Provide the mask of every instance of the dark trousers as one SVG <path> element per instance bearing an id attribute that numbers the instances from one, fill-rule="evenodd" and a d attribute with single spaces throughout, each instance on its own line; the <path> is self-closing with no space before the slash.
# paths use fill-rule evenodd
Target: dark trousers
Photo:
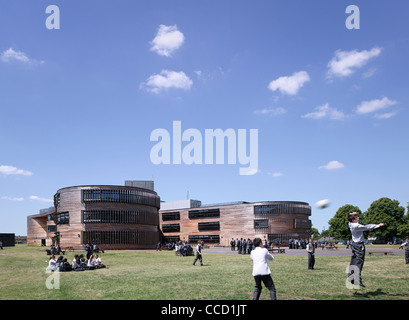
<path id="1" fill-rule="evenodd" d="M 350 268 L 349 271 L 348 276 L 351 280 L 350 276 L 354 273 L 354 269 L 358 269 L 359 273 L 359 280 L 361 283 L 361 272 L 364 264 L 365 256 L 365 246 L 363 242 L 357 243 L 352 241 L 351 246 L 352 254 L 350 264 Z M 356 266 L 356 268 L 352 267 L 351 266 Z M 355 283 L 353 284 L 357 284 L 359 283 Z"/>
<path id="2" fill-rule="evenodd" d="M 271 300 L 276 300 L 276 291 L 273 280 L 272 281 L 271 275 L 256 275 L 255 277 L 254 275 L 255 283 L 255 289 L 253 295 L 253 300 L 259 300 L 260 295 L 262 290 L 262 287 L 261 282 L 263 282 L 266 287 L 270 292 L 270 296 Z"/>
<path id="3" fill-rule="evenodd" d="M 409 264 L 409 251 L 407 248 L 405 251 L 405 258 L 406 264 Z"/>
<path id="4" fill-rule="evenodd" d="M 312 253 L 308 253 L 308 269 L 314 269 L 315 261 L 315 255 Z"/>
<path id="5" fill-rule="evenodd" d="M 198 253 L 196 253 L 196 256 L 194 260 L 193 265 L 195 265 L 196 261 L 199 260 L 201 265 L 202 265 L 202 255 Z"/>

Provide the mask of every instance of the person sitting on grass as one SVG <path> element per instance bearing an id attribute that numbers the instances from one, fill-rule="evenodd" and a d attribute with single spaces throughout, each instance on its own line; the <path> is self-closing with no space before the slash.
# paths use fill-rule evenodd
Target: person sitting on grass
<path id="1" fill-rule="evenodd" d="M 103 264 L 102 265 L 102 261 L 101 259 L 97 254 L 95 257 L 95 267 L 98 269 L 107 267 Z"/>
<path id="2" fill-rule="evenodd" d="M 49 259 L 49 263 L 47 268 L 45 269 L 51 271 L 55 271 L 57 269 L 56 264 L 55 257 L 53 254 Z"/>
<path id="3" fill-rule="evenodd" d="M 94 270 L 95 268 L 95 261 L 93 257 L 93 255 L 91 255 L 88 260 L 87 264 L 87 268 L 85 269 L 90 270 Z"/>

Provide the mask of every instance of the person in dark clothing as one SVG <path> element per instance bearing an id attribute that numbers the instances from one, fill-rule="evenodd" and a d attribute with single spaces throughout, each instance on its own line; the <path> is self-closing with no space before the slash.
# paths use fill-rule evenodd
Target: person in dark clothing
<path id="1" fill-rule="evenodd" d="M 202 253 L 202 248 L 201 243 L 199 240 L 198 243 L 196 247 L 196 256 L 193 263 L 194 266 L 197 260 L 201 261 L 200 262 L 200 265 L 203 266 Z"/>

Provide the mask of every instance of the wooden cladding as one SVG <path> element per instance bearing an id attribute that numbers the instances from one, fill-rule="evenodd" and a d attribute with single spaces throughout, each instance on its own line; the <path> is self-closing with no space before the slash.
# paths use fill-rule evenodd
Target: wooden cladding
<path id="1" fill-rule="evenodd" d="M 308 217 L 311 215 L 311 208 L 308 203 L 302 202 L 280 201 L 268 201 L 268 202 L 220 204 L 213 206 L 194 208 L 184 208 L 169 210 L 160 210 L 160 227 L 166 240 L 173 239 L 180 239 L 184 241 L 195 242 L 198 240 L 202 240 L 208 243 L 218 243 L 228 246 L 232 238 L 248 238 L 253 239 L 256 237 L 267 238 L 269 234 L 282 234 L 285 240 L 290 235 L 296 237 L 302 236 L 311 228 L 311 223 Z"/>

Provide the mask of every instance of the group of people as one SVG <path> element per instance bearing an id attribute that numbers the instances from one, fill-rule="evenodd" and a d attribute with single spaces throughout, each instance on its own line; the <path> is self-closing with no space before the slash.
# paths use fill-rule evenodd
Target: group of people
<path id="1" fill-rule="evenodd" d="M 254 247 L 253 242 L 250 238 L 246 239 L 247 238 L 242 238 L 234 240 L 234 238 L 232 238 L 230 242 L 231 249 L 232 251 L 236 251 L 236 246 L 238 254 L 250 254 Z"/>
<path id="2" fill-rule="evenodd" d="M 307 246 L 309 242 L 309 239 L 289 239 L 288 245 L 289 243 L 289 249 L 306 249 Z M 315 242 L 315 244 L 314 243 L 316 249 L 317 246 Z"/>
<path id="3" fill-rule="evenodd" d="M 55 246 L 51 244 L 50 252 L 51 250 L 51 255 L 49 259 L 48 266 L 45 270 L 52 271 L 79 271 L 99 269 L 107 267 L 102 263 L 101 257 L 94 253 L 98 252 L 98 247 L 89 243 L 85 244 L 85 254 L 75 255 L 71 263 L 68 262 L 67 258 L 65 258 L 61 255 L 55 260 L 55 254 L 58 254 L 62 251 L 59 245 Z"/>
<path id="4" fill-rule="evenodd" d="M 60 255 L 56 261 L 54 254 L 49 258 L 49 262 L 48 266 L 45 270 L 52 271 L 59 271 L 63 272 L 68 271 L 81 271 L 99 269 L 107 267 L 102 263 L 101 258 L 97 255 L 93 256 L 92 254 L 88 259 L 85 259 L 84 254 L 75 255 L 73 260 L 71 264 L 69 263 L 67 259 Z"/>

